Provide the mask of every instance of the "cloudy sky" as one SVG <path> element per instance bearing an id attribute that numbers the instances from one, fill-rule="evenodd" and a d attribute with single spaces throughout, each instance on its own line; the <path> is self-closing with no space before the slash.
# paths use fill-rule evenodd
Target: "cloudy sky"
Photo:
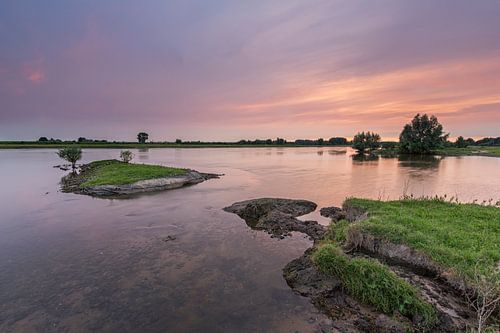
<path id="1" fill-rule="evenodd" d="M 387 139 L 397 137 L 403 125 L 417 112 L 435 114 L 452 137 L 459 135 L 476 137 L 500 136 L 500 1 L 440 0 L 425 1 L 338 0 L 254 0 L 250 1 L 220 0 L 142 0 L 71 0 L 5 0 L 0 2 L 0 139 L 34 139 L 43 136 L 72 139 L 81 136 L 96 138 L 134 140 L 138 131 L 147 131 L 153 140 L 232 140 L 262 137 L 311 138 L 352 135 L 361 130 L 374 130 Z"/>

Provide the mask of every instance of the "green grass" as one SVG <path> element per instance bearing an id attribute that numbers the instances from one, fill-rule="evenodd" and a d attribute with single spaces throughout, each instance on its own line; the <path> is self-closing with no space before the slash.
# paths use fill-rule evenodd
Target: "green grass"
<path id="1" fill-rule="evenodd" d="M 431 305 L 422 300 L 417 290 L 386 267 L 375 260 L 360 258 L 349 259 L 335 243 L 329 243 L 319 247 L 313 255 L 313 260 L 322 272 L 336 276 L 340 279 L 344 287 L 353 297 L 366 304 L 374 306 L 377 310 L 385 313 L 391 315 L 396 311 L 409 318 L 417 317 L 422 318 L 421 326 L 426 327 L 430 327 L 435 323 L 436 319 L 435 311 Z"/>
<path id="2" fill-rule="evenodd" d="M 437 263 L 459 275 L 467 278 L 474 276 L 476 266 L 482 273 L 491 271 L 500 260 L 500 208 L 491 206 L 485 206 L 474 204 L 457 204 L 435 199 L 413 199 L 393 201 L 379 201 L 353 198 L 346 200 L 345 204 L 361 207 L 368 211 L 369 219 L 353 224 L 349 228 L 359 228 L 369 233 L 384 237 L 392 242 L 405 244 L 426 254 Z"/>
<path id="3" fill-rule="evenodd" d="M 88 165 L 86 180 L 79 186 L 84 187 L 103 185 L 117 185 L 130 184 L 142 180 L 166 177 L 180 175 L 187 173 L 185 169 L 167 167 L 155 165 L 125 163 L 117 160 L 94 161 Z"/>
<path id="4" fill-rule="evenodd" d="M 450 147 L 438 150 L 436 153 L 437 155 L 454 156 L 471 156 L 476 155 L 483 156 L 500 157 L 500 147 L 486 146 L 468 146 L 470 147 L 462 148 Z"/>

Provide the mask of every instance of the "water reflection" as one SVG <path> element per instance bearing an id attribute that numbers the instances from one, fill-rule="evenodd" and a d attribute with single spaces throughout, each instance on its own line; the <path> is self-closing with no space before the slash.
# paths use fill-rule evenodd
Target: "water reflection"
<path id="1" fill-rule="evenodd" d="M 399 167 L 419 168 L 423 169 L 432 168 L 438 168 L 440 163 L 444 157 L 440 156 L 428 155 L 403 155 L 398 155 Z"/>
<path id="2" fill-rule="evenodd" d="M 378 155 L 374 154 L 368 154 L 358 153 L 351 156 L 354 163 L 355 162 L 363 162 L 374 161 L 378 161 L 379 157 Z"/>
<path id="3" fill-rule="evenodd" d="M 265 332 L 312 332 L 324 318 L 307 300 L 293 293 L 282 278 L 282 267 L 311 245 L 308 239 L 299 235 L 279 241 L 264 233 L 250 230 L 241 219 L 221 210 L 234 202 L 259 197 L 285 197 L 312 200 L 320 206 L 340 205 L 347 196 L 398 198 L 403 190 L 416 195 L 457 195 L 462 201 L 500 199 L 500 159 L 484 157 L 448 158 L 423 160 L 401 159 L 356 160 L 350 148 L 341 153 L 318 154 L 319 147 L 305 148 L 151 149 L 147 151 L 132 150 L 140 162 L 195 169 L 205 172 L 226 174 L 222 178 L 174 191 L 140 195 L 130 200 L 95 199 L 85 196 L 58 192 L 58 180 L 66 173 L 51 166 L 61 164 L 53 150 L 0 150 L 0 201 L 2 205 L 0 224 L 0 331 L 84 331 Z M 83 150 L 84 163 L 94 160 L 117 158 L 118 150 Z M 317 211 L 309 214 L 308 219 L 316 219 Z"/>

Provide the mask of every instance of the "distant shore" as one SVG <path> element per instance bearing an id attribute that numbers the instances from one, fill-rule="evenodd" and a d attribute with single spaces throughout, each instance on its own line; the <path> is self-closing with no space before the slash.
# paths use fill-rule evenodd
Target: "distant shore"
<path id="1" fill-rule="evenodd" d="M 91 149 L 130 149 L 153 148 L 258 148 L 275 147 L 279 148 L 294 147 L 350 147 L 350 145 L 338 145 L 322 144 L 324 145 L 312 144 L 308 145 L 291 143 L 279 144 L 250 144 L 228 143 L 149 143 L 117 142 L 115 143 L 111 142 L 101 143 L 103 142 L 82 143 L 72 142 L 46 143 L 21 141 L 13 142 L 5 142 L 0 141 L 0 149 L 26 149 L 30 148 L 37 149 L 59 149 L 74 144 L 82 148 Z"/>

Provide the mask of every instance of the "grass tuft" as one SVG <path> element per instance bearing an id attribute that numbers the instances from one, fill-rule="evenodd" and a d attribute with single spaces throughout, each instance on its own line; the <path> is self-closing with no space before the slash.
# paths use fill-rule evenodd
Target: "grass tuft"
<path id="1" fill-rule="evenodd" d="M 437 321 L 435 311 L 431 305 L 422 300 L 415 288 L 400 278 L 386 267 L 378 262 L 374 260 L 359 258 L 350 259 L 343 253 L 341 249 L 334 244 L 323 244 L 313 255 L 313 260 L 320 270 L 325 273 L 334 275 L 340 279 L 343 285 L 352 296 L 364 303 L 374 306 L 377 310 L 385 313 L 391 315 L 397 311 L 403 315 L 412 319 L 417 318 L 423 328 L 431 327 Z"/>

